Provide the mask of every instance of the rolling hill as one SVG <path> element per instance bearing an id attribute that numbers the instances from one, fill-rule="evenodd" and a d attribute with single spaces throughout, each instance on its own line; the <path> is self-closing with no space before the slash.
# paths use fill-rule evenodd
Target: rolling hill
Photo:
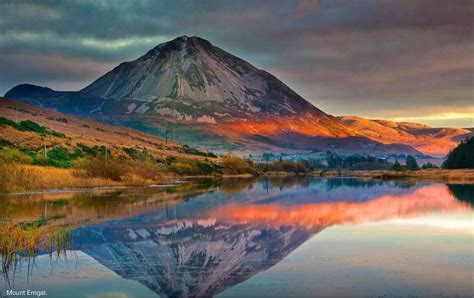
<path id="1" fill-rule="evenodd" d="M 0 118 L 8 119 L 16 122 L 29 120 L 46 127 L 55 133 L 43 135 L 30 131 L 22 131 L 8 125 L 0 125 L 0 143 L 17 148 L 26 148 L 34 150 L 42 150 L 45 145 L 49 148 L 60 146 L 70 149 L 75 149 L 80 143 L 89 147 L 98 146 L 106 146 L 111 154 L 123 155 L 123 147 L 145 149 L 153 155 L 159 157 L 173 156 L 178 157 L 201 158 L 204 153 L 170 140 L 167 140 L 132 129 L 112 126 L 90 120 L 86 120 L 45 109 L 18 101 L 0 98 Z"/>

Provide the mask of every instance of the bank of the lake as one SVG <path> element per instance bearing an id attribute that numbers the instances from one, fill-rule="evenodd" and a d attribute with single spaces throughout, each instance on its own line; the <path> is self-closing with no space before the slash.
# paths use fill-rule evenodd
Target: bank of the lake
<path id="1" fill-rule="evenodd" d="M 408 171 L 378 170 L 341 171 L 325 171 L 314 173 L 318 176 L 331 177 L 339 176 L 346 177 L 355 177 L 373 179 L 392 180 L 401 179 L 422 182 L 434 182 L 457 183 L 474 183 L 474 169 L 424 169 L 426 170 Z"/>

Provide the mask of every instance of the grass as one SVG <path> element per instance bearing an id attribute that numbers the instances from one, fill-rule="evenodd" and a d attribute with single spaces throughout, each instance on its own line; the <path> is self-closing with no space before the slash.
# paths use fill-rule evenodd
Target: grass
<path id="1" fill-rule="evenodd" d="M 399 179 L 403 179 L 421 181 L 446 182 L 453 183 L 474 183 L 474 169 L 424 169 L 426 170 L 408 171 L 393 171 L 389 170 L 381 171 L 355 171 L 344 174 L 360 177 L 381 179 L 386 180 Z"/>
<path id="2" fill-rule="evenodd" d="M 0 192 L 15 192 L 32 191 L 46 189 L 75 188 L 102 186 L 111 186 L 121 184 L 110 179 L 95 177 L 83 177 L 75 173 L 73 169 L 69 169 L 57 168 L 49 166 L 28 165 L 20 164 L 4 164 L 0 164 Z"/>
<path id="3" fill-rule="evenodd" d="M 41 225 L 26 225 L 2 224 L 0 227 L 0 252 L 2 271 L 6 275 L 11 267 L 16 265 L 21 258 L 33 258 L 37 256 L 39 250 L 42 249 L 49 251 L 51 254 L 54 250 L 57 256 L 68 248 L 70 244 L 72 234 L 70 229 L 66 227 L 57 227 L 51 228 Z"/>

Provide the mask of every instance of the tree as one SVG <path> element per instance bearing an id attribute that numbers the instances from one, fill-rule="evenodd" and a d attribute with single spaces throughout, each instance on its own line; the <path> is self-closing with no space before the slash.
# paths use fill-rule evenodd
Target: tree
<path id="1" fill-rule="evenodd" d="M 392 170 L 397 171 L 403 171 L 403 167 L 402 166 L 397 159 L 392 166 Z"/>
<path id="2" fill-rule="evenodd" d="M 436 168 L 438 167 L 430 162 L 426 162 L 428 163 L 423 164 L 422 169 L 431 169 Z"/>
<path id="3" fill-rule="evenodd" d="M 446 160 L 443 164 L 443 167 L 448 169 L 465 168 L 474 168 L 474 137 L 466 138 L 466 140 L 460 142 L 457 147 L 452 150 L 448 155 Z"/>
<path id="4" fill-rule="evenodd" d="M 412 155 L 408 155 L 406 158 L 406 166 L 408 170 L 418 170 L 419 168 L 419 167 L 416 160 Z"/>

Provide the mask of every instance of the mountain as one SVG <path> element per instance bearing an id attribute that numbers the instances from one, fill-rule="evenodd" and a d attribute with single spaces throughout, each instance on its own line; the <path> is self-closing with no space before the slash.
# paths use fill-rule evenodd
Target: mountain
<path id="1" fill-rule="evenodd" d="M 126 126 L 163 136 L 170 128 L 180 142 L 215 150 L 264 151 L 285 151 L 300 150 L 350 152 L 383 154 L 400 153 L 415 154 L 428 153 L 396 139 L 386 140 L 368 137 L 364 131 L 318 109 L 268 72 L 259 69 L 198 37 L 181 36 L 171 41 L 158 45 L 136 60 L 122 63 L 80 91 L 74 92 L 57 91 L 47 88 L 25 84 L 16 86 L 6 93 L 5 97 L 22 100 L 34 104 L 83 117 L 91 117 L 108 123 Z"/>

